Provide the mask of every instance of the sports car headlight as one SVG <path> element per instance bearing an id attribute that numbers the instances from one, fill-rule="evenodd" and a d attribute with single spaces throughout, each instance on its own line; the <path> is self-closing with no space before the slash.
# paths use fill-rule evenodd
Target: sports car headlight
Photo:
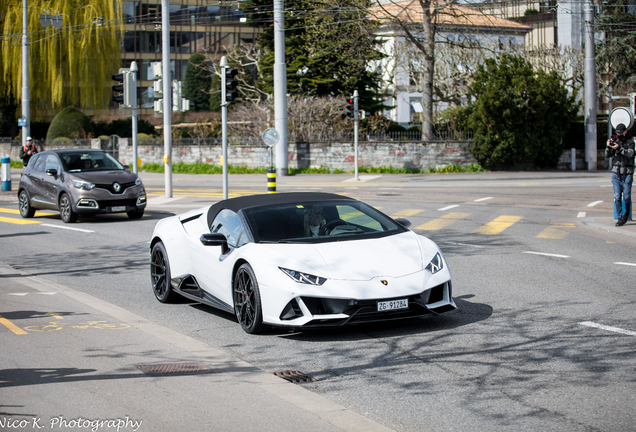
<path id="1" fill-rule="evenodd" d="M 86 181 L 78 180 L 73 179 L 72 182 L 74 187 L 79 188 L 77 189 L 89 190 L 93 189 L 95 186 L 94 184 Z"/>
<path id="2" fill-rule="evenodd" d="M 326 278 L 321 277 L 301 272 L 280 267 L 278 268 L 295 281 L 299 283 L 313 285 L 322 285 L 326 282 Z"/>
<path id="3" fill-rule="evenodd" d="M 438 252 L 433 258 L 430 262 L 425 268 L 427 270 L 433 274 L 434 274 L 440 271 L 443 267 L 443 261 L 441 256 L 439 252 Z"/>

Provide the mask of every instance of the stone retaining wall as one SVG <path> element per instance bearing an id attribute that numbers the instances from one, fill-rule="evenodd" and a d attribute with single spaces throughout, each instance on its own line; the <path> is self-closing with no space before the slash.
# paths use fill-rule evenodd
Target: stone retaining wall
<path id="1" fill-rule="evenodd" d="M 426 143 L 406 142 L 359 142 L 358 160 L 359 166 L 374 167 L 418 168 L 424 170 L 453 164 L 464 165 L 478 163 L 469 152 L 470 141 L 439 141 Z M 315 142 L 311 143 L 288 143 L 288 168 L 322 167 L 331 169 L 352 170 L 354 166 L 355 152 L 353 143 L 333 142 Z M 172 153 L 173 162 L 222 164 L 222 146 L 217 144 L 191 144 L 185 145 L 173 144 Z M 270 149 L 264 145 L 246 145 L 234 144 L 228 146 L 228 164 L 256 168 L 270 165 Z M 112 153 L 123 163 L 131 164 L 133 160 L 132 139 L 120 139 L 114 149 L 110 140 L 91 139 L 93 140 L 80 140 L 64 148 L 99 148 Z M 150 163 L 163 163 L 164 145 L 162 140 L 143 140 L 138 145 L 138 156 L 143 164 Z M 19 160 L 20 142 L 0 143 L 0 156 L 9 155 L 12 160 Z M 558 169 L 570 169 L 571 150 L 567 149 L 558 163 Z M 586 169 L 582 151 L 577 151 L 577 170 Z M 603 155 L 599 153 L 599 169 L 605 164 Z M 41 151 L 53 148 L 35 143 Z"/>

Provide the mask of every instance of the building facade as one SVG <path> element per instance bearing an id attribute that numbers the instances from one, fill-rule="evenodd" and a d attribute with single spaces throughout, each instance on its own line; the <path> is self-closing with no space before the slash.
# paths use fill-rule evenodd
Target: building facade
<path id="1" fill-rule="evenodd" d="M 170 61 L 171 79 L 183 81 L 185 77 L 185 72 L 190 56 L 195 53 L 203 53 L 214 58 L 223 56 L 231 48 L 238 45 L 256 43 L 259 30 L 245 24 L 245 13 L 241 11 L 236 1 L 170 0 Z M 162 61 L 162 33 L 161 29 L 162 15 L 161 0 L 123 1 L 124 35 L 121 48 L 121 59 L 122 67 L 129 68 L 132 61 L 136 61 L 139 69 L 138 84 L 138 94 L 140 98 L 141 115 L 153 114 L 153 103 L 154 99 L 152 75 L 149 71 L 151 63 Z"/>

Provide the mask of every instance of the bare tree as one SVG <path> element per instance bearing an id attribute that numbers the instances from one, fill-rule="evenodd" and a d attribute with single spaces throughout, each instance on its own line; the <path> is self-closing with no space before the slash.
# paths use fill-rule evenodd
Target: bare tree
<path id="1" fill-rule="evenodd" d="M 475 10 L 458 5 L 458 0 L 449 0 L 445 2 L 440 0 L 375 0 L 376 5 L 369 12 L 377 19 L 392 27 L 396 37 L 401 37 L 413 47 L 413 53 L 418 53 L 409 57 L 409 63 L 413 68 L 413 73 L 411 77 L 422 92 L 422 141 L 433 139 L 433 105 L 436 62 L 436 49 L 440 41 L 435 38 L 441 28 L 485 29 L 493 26 L 502 20 L 496 17 L 487 15 Z M 454 70 L 460 74 L 453 78 L 459 82 L 471 71 L 462 72 L 459 67 Z M 452 78 L 448 83 L 449 88 L 452 83 Z M 471 38 L 468 42 L 475 42 Z"/>

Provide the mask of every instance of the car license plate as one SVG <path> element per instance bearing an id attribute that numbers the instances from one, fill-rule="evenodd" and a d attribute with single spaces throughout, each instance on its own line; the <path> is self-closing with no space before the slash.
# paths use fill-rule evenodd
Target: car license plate
<path id="1" fill-rule="evenodd" d="M 379 312 L 393 310 L 408 309 L 408 299 L 397 299 L 399 300 L 383 301 L 378 301 L 377 306 Z"/>
<path id="2" fill-rule="evenodd" d="M 126 211 L 126 206 L 113 206 L 115 207 L 111 207 L 111 212 L 122 212 Z"/>

